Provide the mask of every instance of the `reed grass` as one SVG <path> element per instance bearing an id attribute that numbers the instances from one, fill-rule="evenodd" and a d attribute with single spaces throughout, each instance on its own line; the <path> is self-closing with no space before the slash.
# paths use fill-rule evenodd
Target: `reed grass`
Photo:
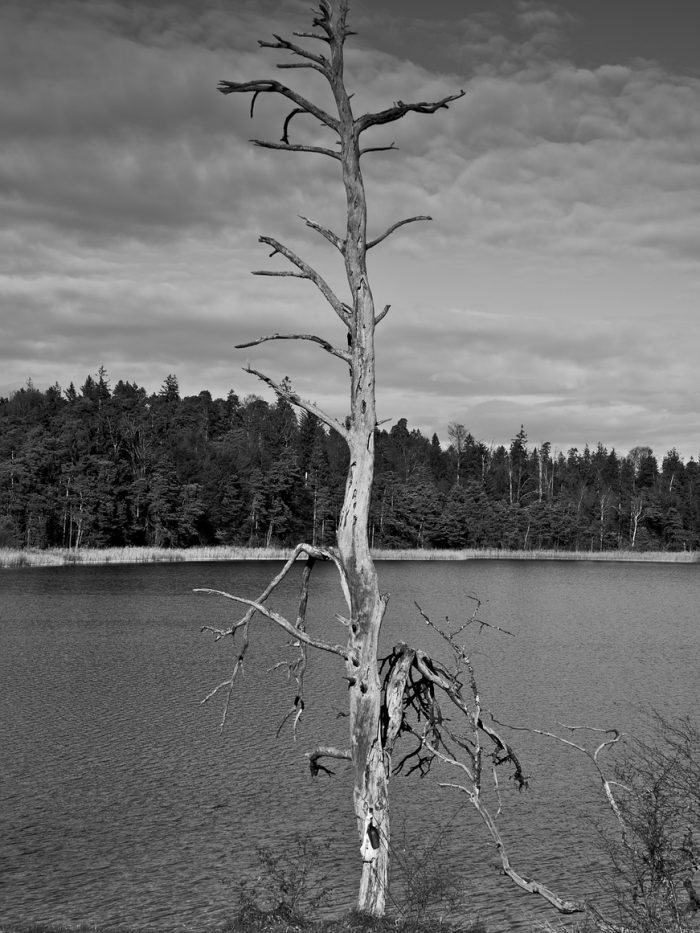
<path id="1" fill-rule="evenodd" d="M 525 560 L 597 561 L 660 562 L 671 562 L 692 563 L 700 561 L 700 552 L 690 551 L 677 552 L 665 551 L 634 551 L 630 550 L 586 551 L 549 550 L 545 549 L 514 550 L 491 548 L 472 548 L 451 550 L 429 549 L 377 549 L 372 552 L 375 560 L 413 560 L 442 561 L 495 560 Z"/>
<path id="2" fill-rule="evenodd" d="M 135 547 L 63 549 L 22 549 L 0 548 L 0 568 L 43 567 L 77 565 L 131 564 L 169 562 L 185 562 L 263 560 L 286 560 L 292 553 L 292 548 L 252 548 L 232 546 L 212 546 L 208 547 L 176 548 Z M 511 550 L 485 548 L 452 550 L 412 549 L 376 549 L 372 552 L 375 560 L 414 561 L 524 560 L 605 561 L 694 563 L 700 561 L 700 552 L 618 551 Z"/>
<path id="3" fill-rule="evenodd" d="M 36 549 L 20 549 L 0 548 L 0 567 L 12 568 L 81 565 L 128 564 L 251 560 L 285 560 L 292 554 L 292 548 L 251 548 L 227 546 L 176 548 L 134 547 L 90 548 L 70 549 L 66 548 Z"/>

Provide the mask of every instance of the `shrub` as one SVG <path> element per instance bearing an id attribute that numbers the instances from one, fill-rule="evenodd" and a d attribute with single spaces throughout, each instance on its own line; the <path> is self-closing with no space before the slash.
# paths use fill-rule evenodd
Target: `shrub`
<path id="1" fill-rule="evenodd" d="M 654 713 L 653 739 L 649 741 L 636 740 L 616 772 L 615 795 L 620 809 L 622 830 L 618 839 L 605 839 L 613 870 L 613 886 L 622 926 L 631 933 L 684 933 L 691 930 L 700 930 L 700 892 L 698 882 L 700 866 L 700 728 L 689 718 L 670 721 Z"/>

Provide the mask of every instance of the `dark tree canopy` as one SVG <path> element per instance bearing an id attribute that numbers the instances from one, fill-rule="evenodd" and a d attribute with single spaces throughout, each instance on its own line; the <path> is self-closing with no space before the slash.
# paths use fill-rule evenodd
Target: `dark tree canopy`
<path id="1" fill-rule="evenodd" d="M 168 376 L 159 392 L 151 396 L 140 386 L 118 377 L 112 384 L 105 371 L 78 381 L 82 390 L 53 386 L 43 392 L 31 384 L 0 401 L 0 546 L 214 545 L 292 545 L 301 537 L 320 545 L 334 542 L 348 462 L 346 446 L 309 413 L 298 418 L 286 403 L 271 404 L 256 396 L 213 398 L 208 390 L 180 399 L 176 376 Z M 675 448 L 658 457 L 650 448 L 637 448 L 625 456 L 603 446 L 552 452 L 551 445 L 532 446 L 516 431 L 510 448 L 486 446 L 466 431 L 459 455 L 454 445 L 411 428 L 409 418 L 400 418 L 395 425 L 376 429 L 376 464 L 369 525 L 372 546 L 384 548 L 460 548 L 471 547 L 605 550 L 631 548 L 637 511 L 636 549 L 673 551 L 700 548 L 700 476 L 697 460 L 683 461 Z"/>

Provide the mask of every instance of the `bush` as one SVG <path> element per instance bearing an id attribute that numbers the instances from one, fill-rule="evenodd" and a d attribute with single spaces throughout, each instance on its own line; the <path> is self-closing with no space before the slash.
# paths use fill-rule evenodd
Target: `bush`
<path id="1" fill-rule="evenodd" d="M 319 843 L 309 835 L 298 834 L 294 839 L 294 844 L 291 852 L 276 853 L 270 847 L 262 847 L 257 851 L 260 870 L 258 878 L 253 884 L 244 884 L 239 896 L 238 923 L 245 929 L 261 930 L 268 929 L 278 929 L 281 925 L 289 929 L 299 929 L 303 926 L 308 912 L 313 911 L 326 901 L 332 889 L 327 876 L 321 872 L 319 865 L 321 853 L 329 848 L 329 843 Z"/>
<path id="2" fill-rule="evenodd" d="M 433 866 L 432 847 L 429 843 L 419 849 L 405 845 L 400 859 L 396 859 L 404 893 L 402 903 L 397 905 L 400 917 L 375 918 L 353 911 L 340 918 L 326 920 L 313 916 L 322 907 L 327 906 L 332 887 L 327 876 L 320 868 L 321 855 L 329 848 L 330 843 L 320 843 L 308 835 L 296 835 L 291 851 L 278 853 L 265 846 L 258 850 L 259 874 L 255 882 L 243 884 L 239 897 L 238 909 L 229 929 L 237 933 L 363 933 L 488 933 L 481 921 L 456 923 L 448 922 L 442 917 L 446 910 L 455 907 L 457 887 L 447 874 Z"/>
<path id="3" fill-rule="evenodd" d="M 621 925 L 631 933 L 683 933 L 700 928 L 700 729 L 689 717 L 671 722 L 655 713 L 652 741 L 635 741 L 623 762 L 616 770 L 614 788 L 621 815 L 621 831 L 618 838 L 605 840 L 613 868 L 614 894 L 619 908 Z"/>
<path id="4" fill-rule="evenodd" d="M 400 900 L 392 898 L 404 922 L 415 922 L 423 918 L 432 923 L 441 922 L 445 916 L 454 916 L 463 898 L 464 890 L 450 864 L 439 858 L 446 827 L 441 827 L 432 841 L 428 840 L 419 845 L 408 840 L 405 825 L 401 840 L 392 847 L 392 864 L 393 874 L 401 889 Z"/>

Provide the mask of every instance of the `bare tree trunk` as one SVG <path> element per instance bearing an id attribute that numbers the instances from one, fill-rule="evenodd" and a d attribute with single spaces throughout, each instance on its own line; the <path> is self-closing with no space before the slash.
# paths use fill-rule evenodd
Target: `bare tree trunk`
<path id="1" fill-rule="evenodd" d="M 456 485 L 460 486 L 461 462 L 461 456 L 464 449 L 467 436 L 467 431 L 464 425 L 456 422 L 450 422 L 448 425 L 448 435 L 453 442 L 453 446 L 456 453 Z"/>
<path id="2" fill-rule="evenodd" d="M 66 490 L 64 499 L 65 499 L 63 510 L 62 523 L 62 538 L 63 546 L 66 547 L 68 521 L 68 517 L 70 510 L 69 494 L 70 480 L 69 474 L 66 478 Z M 70 549 L 72 533 L 72 524 L 68 536 L 68 548 Z"/>
<path id="3" fill-rule="evenodd" d="M 348 440 L 350 462 L 337 536 L 340 559 L 346 574 L 351 600 L 348 671 L 350 690 L 349 706 L 351 750 L 354 773 L 354 804 L 363 855 L 363 866 L 358 901 L 358 910 L 377 916 L 384 914 L 388 875 L 388 849 L 390 834 L 388 802 L 388 781 L 380 731 L 381 689 L 377 657 L 378 637 L 387 602 L 380 595 L 376 571 L 369 548 L 368 521 L 374 470 L 374 437 L 377 420 L 375 402 L 374 302 L 368 279 L 366 263 L 367 235 L 367 207 L 360 165 L 359 136 L 356 132 L 349 98 L 343 82 L 342 43 L 338 43 L 331 60 L 333 78 L 332 87 L 340 118 L 343 177 L 347 206 L 347 228 L 345 242 L 345 269 L 353 301 L 351 329 L 351 417 Z M 335 22 L 338 36 L 344 35 L 346 11 L 341 3 Z"/>
<path id="4" fill-rule="evenodd" d="M 339 556 L 347 577 L 351 601 L 347 671 L 350 689 L 349 705 L 351 750 L 354 773 L 354 805 L 363 856 L 362 877 L 358 900 L 358 910 L 379 916 L 383 915 L 388 881 L 388 849 L 390 834 L 388 802 L 388 775 L 386 770 L 380 730 L 381 690 L 377 658 L 378 638 L 387 600 L 380 595 L 376 571 L 369 549 L 367 530 L 368 499 L 373 475 L 373 425 L 368 433 L 357 431 L 351 441 L 351 464 L 338 533 Z"/>
<path id="5" fill-rule="evenodd" d="M 79 503 L 78 518 L 76 522 L 75 550 L 79 549 L 82 543 L 84 519 L 83 504 L 83 494 L 82 490 L 79 494 Z"/>
<path id="6" fill-rule="evenodd" d="M 509 453 L 508 458 L 508 468 L 509 490 L 509 504 L 513 506 L 513 474 L 512 459 Z"/>
<path id="7" fill-rule="evenodd" d="M 643 494 L 638 494 L 631 499 L 630 506 L 630 546 L 634 549 L 638 530 L 639 521 L 643 511 L 644 505 L 644 501 Z"/>

